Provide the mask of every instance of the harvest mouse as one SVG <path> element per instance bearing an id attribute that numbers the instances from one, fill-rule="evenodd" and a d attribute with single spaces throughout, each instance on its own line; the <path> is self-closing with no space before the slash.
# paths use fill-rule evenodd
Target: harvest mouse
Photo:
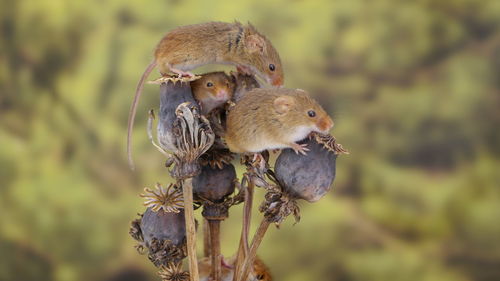
<path id="1" fill-rule="evenodd" d="M 262 261 L 259 257 L 256 257 L 255 262 L 254 260 L 253 270 L 246 281 L 272 281 L 273 279 L 269 269 Z M 200 281 L 206 281 L 210 280 L 210 276 L 211 266 L 209 258 L 204 258 L 198 261 Z M 221 281 L 232 281 L 234 274 L 234 268 L 232 263 L 227 264 L 223 262 L 221 273 Z"/>
<path id="2" fill-rule="evenodd" d="M 234 81 L 224 72 L 213 72 L 211 73 L 203 74 L 200 79 L 191 82 L 191 87 L 193 95 L 200 105 L 201 109 L 201 114 L 206 115 L 214 109 L 223 105 L 232 97 L 234 89 Z"/>
<path id="3" fill-rule="evenodd" d="M 319 104 L 304 91 L 299 89 L 257 89 L 250 90 L 229 112 L 227 118 L 227 124 L 225 140 L 229 149 L 236 153 L 257 153 L 268 149 L 291 148 L 297 153 L 306 154 L 307 147 L 295 143 L 305 138 L 312 131 L 326 133 L 333 127 L 333 121 Z"/>
<path id="4" fill-rule="evenodd" d="M 146 78 L 157 65 L 161 74 L 175 73 L 181 76 L 193 76 L 189 71 L 199 66 L 214 63 L 236 65 L 238 69 L 253 73 L 275 86 L 282 86 L 284 81 L 283 71 L 279 54 L 268 39 L 257 31 L 251 24 L 245 25 L 238 22 L 231 23 L 217 22 L 204 23 L 179 27 L 166 34 L 158 44 L 154 52 L 154 59 L 147 67 L 139 81 L 131 107 L 128 121 L 127 150 L 129 161 L 132 167 L 131 152 L 131 136 L 138 103 Z"/>

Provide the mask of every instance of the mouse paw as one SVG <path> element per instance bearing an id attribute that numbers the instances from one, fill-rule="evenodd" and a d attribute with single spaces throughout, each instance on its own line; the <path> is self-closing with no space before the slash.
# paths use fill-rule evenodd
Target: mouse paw
<path id="1" fill-rule="evenodd" d="M 306 144 L 302 144 L 292 143 L 290 144 L 291 148 L 295 151 L 296 154 L 302 153 L 300 154 L 306 155 L 309 150 L 306 146 L 308 145 Z"/>
<path id="2" fill-rule="evenodd" d="M 171 66 L 170 71 L 173 72 L 175 74 L 177 74 L 179 78 L 185 77 L 190 78 L 194 78 L 195 76 L 196 75 L 188 71 L 183 71 L 179 69 L 173 68 Z"/>

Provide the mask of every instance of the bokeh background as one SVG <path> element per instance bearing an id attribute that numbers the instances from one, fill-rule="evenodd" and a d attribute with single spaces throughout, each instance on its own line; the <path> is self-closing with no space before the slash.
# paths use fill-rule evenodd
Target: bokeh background
<path id="1" fill-rule="evenodd" d="M 280 52 L 286 72 L 286 86 L 308 89 L 333 116 L 336 124 L 332 132 L 352 154 L 338 158 L 338 172 L 334 189 L 316 204 L 301 203 L 302 221 L 294 227 L 290 219 L 279 230 L 271 228 L 258 254 L 271 268 L 276 280 L 382 280 L 440 280 L 500 280 L 500 0 L 428 0 L 400 1 L 394 0 L 248 1 L 150 1 L 0 0 L 0 280 L 110 281 L 141 280 L 159 280 L 152 265 L 133 248 L 134 242 L 128 234 L 129 222 L 144 210 L 139 195 L 143 187 L 171 181 L 163 166 L 163 157 L 148 143 L 145 131 L 147 109 L 158 107 L 157 86 L 146 86 L 133 136 L 137 171 L 128 170 L 125 154 L 125 137 L 128 112 L 137 81 L 152 57 L 152 50 L 163 35 L 176 26 L 215 20 L 251 22 L 270 38 Z M 223 252 L 230 256 L 236 248 L 240 227 L 241 207 L 231 209 L 231 217 L 223 226 Z"/>

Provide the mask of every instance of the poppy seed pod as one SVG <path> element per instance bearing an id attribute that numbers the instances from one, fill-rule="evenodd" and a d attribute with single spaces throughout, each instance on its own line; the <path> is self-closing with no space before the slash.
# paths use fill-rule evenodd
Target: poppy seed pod
<path id="1" fill-rule="evenodd" d="M 175 246 L 181 246 L 185 241 L 186 234 L 185 225 L 184 210 L 182 210 L 178 213 L 170 212 L 165 212 L 161 210 L 155 212 L 150 208 L 148 208 L 142 218 L 140 225 L 144 241 L 148 246 L 153 239 L 162 240 L 170 240 Z"/>
<path id="2" fill-rule="evenodd" d="M 200 167 L 198 158 L 211 147 L 215 139 L 215 135 L 207 119 L 199 114 L 199 107 L 192 95 L 190 84 L 186 81 L 182 82 L 175 82 L 169 81 L 161 84 L 160 89 L 160 110 L 157 134 L 159 145 L 154 144 L 166 155 L 173 154 L 167 162 L 169 167 L 172 163 L 176 163 L 170 173 L 175 179 L 186 179 L 194 176 L 200 172 Z M 150 130 L 152 126 L 150 121 L 148 124 L 148 133 L 152 141 L 152 134 Z"/>
<path id="3" fill-rule="evenodd" d="M 193 193 L 198 197 L 216 203 L 222 202 L 226 197 L 234 192 L 236 175 L 235 167 L 231 163 L 223 165 L 222 170 L 217 167 L 212 168 L 209 164 L 202 167 L 201 173 L 193 178 Z"/>
<path id="4" fill-rule="evenodd" d="M 199 108 L 198 104 L 193 97 L 191 90 L 190 83 L 182 82 L 169 82 L 160 84 L 160 113 L 159 115 L 160 119 L 158 125 L 158 140 L 160 144 L 164 149 L 175 152 L 177 149 L 175 137 L 173 131 L 174 122 L 177 118 L 176 111 L 177 107 L 182 103 L 189 102 L 191 106 L 194 106 L 199 112 Z"/>
<path id="5" fill-rule="evenodd" d="M 293 197 L 303 199 L 309 202 L 316 202 L 328 192 L 335 178 L 335 171 L 337 154 L 326 149 L 323 144 L 318 143 L 315 139 L 309 138 L 298 143 L 307 145 L 308 150 L 307 155 L 297 154 L 291 149 L 284 149 L 276 160 L 275 169 L 275 174 L 278 181 L 285 191 Z"/>

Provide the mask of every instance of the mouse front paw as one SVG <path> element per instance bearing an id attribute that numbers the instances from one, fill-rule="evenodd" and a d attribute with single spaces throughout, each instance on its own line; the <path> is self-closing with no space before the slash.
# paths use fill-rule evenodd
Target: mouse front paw
<path id="1" fill-rule="evenodd" d="M 307 146 L 307 144 L 303 144 L 291 143 L 290 146 L 295 152 L 297 154 L 302 153 L 300 154 L 306 155 L 309 150 L 306 146 Z"/>

